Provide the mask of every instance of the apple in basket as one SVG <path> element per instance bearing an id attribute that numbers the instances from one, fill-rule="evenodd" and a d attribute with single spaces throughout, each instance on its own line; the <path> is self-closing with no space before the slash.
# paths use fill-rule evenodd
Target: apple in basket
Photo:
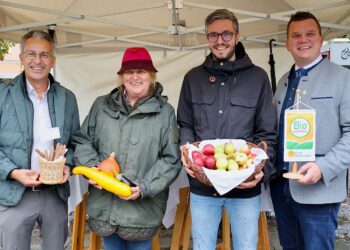
<path id="1" fill-rule="evenodd" d="M 235 160 L 231 159 L 229 160 L 228 161 L 228 169 L 226 170 L 231 171 L 239 170 L 239 166 L 237 162 Z"/>
<path id="2" fill-rule="evenodd" d="M 215 156 L 207 156 L 204 160 L 204 166 L 209 169 L 216 169 L 216 161 L 214 157 Z"/>
<path id="3" fill-rule="evenodd" d="M 203 167 L 204 165 L 204 163 L 202 159 L 200 158 L 195 158 L 194 160 L 193 158 L 193 163 L 198 166 Z"/>
<path id="4" fill-rule="evenodd" d="M 212 144 L 208 144 L 204 146 L 202 151 L 204 155 L 209 156 L 214 155 L 215 149 L 213 145 Z"/>
<path id="5" fill-rule="evenodd" d="M 225 144 L 224 147 L 224 153 L 228 155 L 229 155 L 235 152 L 234 144 L 231 142 L 229 142 Z"/>
<path id="6" fill-rule="evenodd" d="M 199 159 L 203 159 L 203 156 L 201 152 L 194 150 L 196 151 L 192 151 L 192 158 L 193 160 L 199 158 Z"/>
<path id="7" fill-rule="evenodd" d="M 239 165 L 243 165 L 247 162 L 248 158 L 247 154 L 246 154 L 242 152 L 238 152 L 236 155 L 235 160 Z"/>
<path id="8" fill-rule="evenodd" d="M 228 164 L 228 160 L 225 158 L 218 158 L 216 161 L 216 168 L 219 170 L 227 170 Z"/>

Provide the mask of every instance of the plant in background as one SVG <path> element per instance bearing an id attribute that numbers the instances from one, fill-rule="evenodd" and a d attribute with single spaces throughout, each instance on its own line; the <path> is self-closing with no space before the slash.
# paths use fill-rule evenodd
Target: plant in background
<path id="1" fill-rule="evenodd" d="M 14 42 L 9 40 L 5 40 L 0 38 L 0 61 L 4 60 L 4 55 L 8 53 L 10 48 L 14 46 L 15 44 Z"/>

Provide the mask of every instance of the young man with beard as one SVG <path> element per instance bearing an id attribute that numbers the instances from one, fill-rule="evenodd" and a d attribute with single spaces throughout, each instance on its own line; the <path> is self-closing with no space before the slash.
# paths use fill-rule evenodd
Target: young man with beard
<path id="1" fill-rule="evenodd" d="M 181 145 L 198 141 L 218 138 L 223 139 L 243 139 L 250 142 L 257 143 L 263 140 L 268 143 L 268 155 L 272 161 L 277 136 L 276 131 L 277 118 L 275 109 L 272 102 L 272 92 L 268 77 L 265 71 L 252 63 L 239 39 L 239 28 L 238 21 L 233 13 L 225 9 L 219 9 L 210 14 L 205 21 L 205 29 L 211 53 L 207 56 L 203 64 L 190 70 L 184 77 L 178 105 L 178 122 L 180 129 Z M 256 250 L 258 240 L 258 220 L 260 212 L 260 185 L 264 175 L 267 181 L 273 171 L 272 164 L 268 161 L 263 171 L 259 172 L 252 181 L 243 183 L 226 194 L 221 196 L 217 192 L 214 187 L 207 186 L 195 179 L 192 171 L 184 164 L 190 178 L 190 205 L 192 225 L 193 248 L 202 250 L 206 249 L 211 250 L 216 248 L 217 234 L 223 207 L 227 210 L 230 220 L 234 249 Z"/>
<path id="2" fill-rule="evenodd" d="M 62 181 L 56 185 L 44 185 L 37 177 L 39 169 L 38 157 L 34 149 L 38 148 L 42 151 L 53 149 L 57 143 L 67 145 L 68 151 L 65 156 L 67 165 L 73 165 L 73 150 L 70 140 L 71 136 L 79 127 L 79 117 L 76 99 L 73 93 L 56 82 L 50 72 L 55 62 L 54 49 L 54 39 L 44 31 L 35 30 L 29 32 L 22 37 L 20 60 L 25 70 L 8 84 L 0 84 L 0 249 L 8 249 L 29 250 L 33 226 L 38 223 L 43 240 L 42 249 L 47 250 L 63 250 L 68 233 L 68 220 L 67 201 L 69 194 L 69 188 L 68 179 L 71 171 L 68 166 L 64 166 L 64 175 Z"/>
<path id="3" fill-rule="evenodd" d="M 298 12 L 292 16 L 287 26 L 287 38 L 286 47 L 293 57 L 295 62 L 290 71 L 283 76 L 279 82 L 275 96 L 275 100 L 279 117 L 279 140 L 275 166 L 277 170 L 277 176 L 271 182 L 271 195 L 276 215 L 280 242 L 283 249 L 321 249 L 325 250 L 334 249 L 335 233 L 337 226 L 337 218 L 340 204 L 347 196 L 347 169 L 350 165 L 350 71 L 321 57 L 321 49 L 323 42 L 320 25 L 316 17 L 308 12 Z M 282 177 L 282 173 L 291 169 L 291 164 L 283 161 L 284 143 L 284 111 L 294 105 L 296 89 L 300 89 L 302 102 L 314 109 L 316 113 L 315 161 L 309 162 L 298 162 L 298 172 L 304 176 L 298 180 L 289 180 Z"/>

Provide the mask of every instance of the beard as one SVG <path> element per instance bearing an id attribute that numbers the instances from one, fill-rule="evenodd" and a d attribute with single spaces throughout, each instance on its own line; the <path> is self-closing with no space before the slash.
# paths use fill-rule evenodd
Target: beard
<path id="1" fill-rule="evenodd" d="M 222 55 L 224 56 L 217 56 L 213 51 L 213 49 L 211 49 L 211 50 L 214 60 L 219 61 L 219 62 L 222 61 L 232 60 L 233 62 L 235 59 L 235 54 L 236 46 L 234 45 L 235 46 L 231 47 L 229 51 L 226 55 L 227 56 Z"/>

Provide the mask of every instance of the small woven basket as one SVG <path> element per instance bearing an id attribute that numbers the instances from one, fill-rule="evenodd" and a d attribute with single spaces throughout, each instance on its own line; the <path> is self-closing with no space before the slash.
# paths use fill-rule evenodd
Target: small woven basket
<path id="1" fill-rule="evenodd" d="M 50 161 L 44 160 L 46 159 L 39 158 L 40 174 L 40 181 L 45 184 L 56 184 L 60 183 L 63 179 L 63 175 L 65 163 L 66 159 L 64 158 L 60 160 Z"/>
<path id="2" fill-rule="evenodd" d="M 188 152 L 188 149 L 185 147 L 181 147 L 181 149 L 182 161 L 185 162 L 194 173 L 195 178 L 200 182 L 208 186 L 213 186 L 212 184 L 205 174 L 203 170 L 203 167 L 195 165 L 190 159 Z M 252 180 L 256 174 L 260 171 L 261 171 L 265 164 L 266 160 L 262 160 L 256 167 L 254 171 L 251 176 L 247 178 L 244 182 L 246 182 Z M 248 142 L 246 142 L 249 148 L 260 148 L 264 150 L 266 153 L 267 147 L 267 145 L 265 141 L 261 141 L 260 143 L 256 144 Z M 197 147 L 199 147 L 198 146 L 200 142 L 194 142 L 193 145 Z"/>

